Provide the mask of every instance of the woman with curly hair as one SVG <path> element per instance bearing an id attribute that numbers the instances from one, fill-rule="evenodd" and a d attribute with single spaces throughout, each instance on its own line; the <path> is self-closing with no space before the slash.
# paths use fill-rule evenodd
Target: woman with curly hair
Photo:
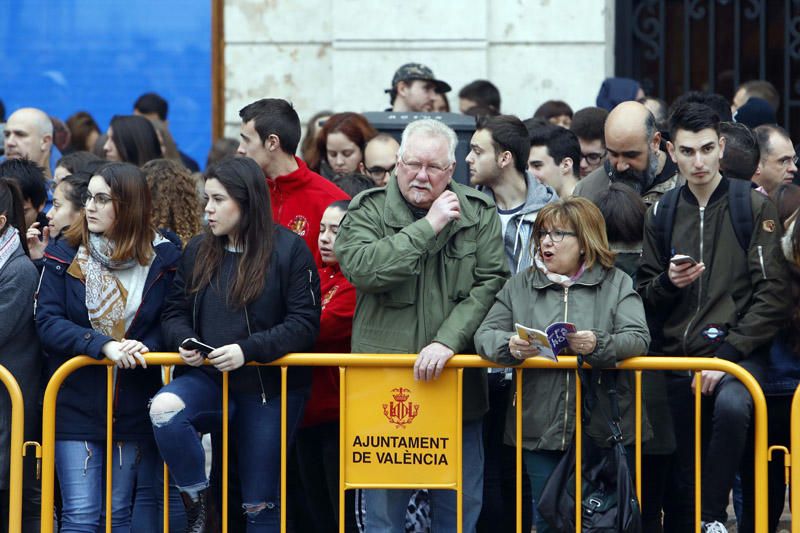
<path id="1" fill-rule="evenodd" d="M 153 222 L 157 228 L 169 230 L 177 234 L 184 246 L 190 239 L 201 232 L 200 209 L 195 186 L 195 182 L 190 172 L 178 161 L 167 159 L 155 159 L 143 165 L 142 169 L 145 174 L 148 185 L 150 189 L 153 203 Z"/>

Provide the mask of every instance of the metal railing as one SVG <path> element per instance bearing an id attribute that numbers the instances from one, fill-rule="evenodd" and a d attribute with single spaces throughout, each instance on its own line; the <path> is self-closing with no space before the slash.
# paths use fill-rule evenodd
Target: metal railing
<path id="1" fill-rule="evenodd" d="M 716 370 L 731 374 L 744 384 L 753 398 L 754 411 L 753 422 L 755 438 L 755 533 L 767 533 L 767 414 L 764 396 L 756 380 L 740 366 L 721 359 L 698 357 L 634 357 L 621 362 L 615 370 L 633 370 L 636 375 L 635 427 L 636 431 L 635 454 L 637 494 L 641 502 L 641 429 L 642 425 L 641 370 L 695 371 L 695 514 L 698 531 L 700 526 L 701 493 L 701 370 Z M 107 366 L 107 442 L 109 456 L 113 439 L 112 362 L 106 359 L 99 360 L 84 356 L 78 356 L 64 363 L 52 376 L 45 391 L 43 421 L 42 494 L 42 532 L 52 532 L 55 464 L 55 423 L 57 394 L 65 379 L 77 369 L 87 366 Z M 416 354 L 288 354 L 267 366 L 281 366 L 281 530 L 286 531 L 286 424 L 285 420 L 287 371 L 289 366 L 327 366 L 340 367 L 340 377 L 347 367 L 412 367 L 416 358 Z M 561 357 L 557 363 L 541 358 L 530 358 L 515 368 L 517 378 L 516 427 L 517 435 L 522 435 L 522 394 L 523 370 L 538 369 L 556 369 L 574 371 L 576 379 L 576 473 L 575 502 L 581 502 L 581 449 L 580 384 L 575 357 Z M 222 531 L 227 532 L 228 481 L 228 374 L 223 372 L 222 381 L 222 442 Z M 497 366 L 474 355 L 455 355 L 447 364 L 447 368 L 481 368 Z M 173 353 L 152 353 L 145 355 L 148 365 L 174 366 L 182 364 L 180 357 Z M 521 531 L 521 467 L 522 439 L 518 437 L 516 446 L 517 462 L 517 529 Z M 109 460 L 106 470 L 106 529 L 110 532 L 111 516 L 111 469 Z M 165 465 L 164 486 L 164 528 L 168 531 L 168 477 Z M 800 450 L 800 430 L 792 429 L 792 448 Z M 342 510 L 344 485 L 340 480 L 340 530 L 343 526 L 344 514 Z M 792 471 L 793 486 L 800 486 L 800 472 Z M 576 506 L 576 528 L 580 531 L 581 507 Z M 21 486 L 21 453 L 16 471 Z M 794 406 L 800 414 L 800 395 L 796 395 Z M 800 497 L 800 490 L 792 491 L 793 504 Z M 459 463 L 461 451 L 459 446 L 456 451 Z M 342 401 L 346 392 L 342 386 Z M 7 381 L 0 372 L 0 380 Z"/>
<path id="2" fill-rule="evenodd" d="M 22 393 L 17 381 L 9 370 L 0 364 L 0 381 L 5 387 L 9 395 L 11 406 L 11 412 L 9 472 L 9 483 L 8 487 L 9 497 L 9 513 L 8 517 L 9 531 L 20 531 L 22 522 L 22 495 L 23 481 L 22 472 L 23 458 L 28 443 L 24 443 L 24 403 Z"/>

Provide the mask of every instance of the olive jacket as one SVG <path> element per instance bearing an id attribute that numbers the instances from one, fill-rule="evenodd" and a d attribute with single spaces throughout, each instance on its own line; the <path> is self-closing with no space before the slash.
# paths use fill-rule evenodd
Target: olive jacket
<path id="1" fill-rule="evenodd" d="M 425 218 L 416 220 L 398 187 L 396 178 L 392 176 L 386 188 L 365 191 L 354 198 L 341 224 L 335 245 L 335 252 L 344 275 L 357 289 L 357 299 L 351 343 L 353 353 L 416 353 L 432 342 L 442 343 L 457 353 L 474 353 L 473 336 L 509 273 L 501 233 L 501 225 L 493 202 L 486 195 L 453 181 L 447 187 L 458 196 L 461 217 L 449 223 L 437 236 Z M 467 369 L 464 374 L 463 419 L 467 421 L 479 419 L 489 407 L 485 369 Z"/>
<path id="2" fill-rule="evenodd" d="M 495 302 L 474 338 L 478 352 L 485 359 L 505 365 L 518 365 L 521 361 L 511 355 L 508 346 L 509 338 L 515 334 L 515 323 L 543 330 L 554 322 L 571 322 L 580 330 L 591 330 L 597 338 L 595 350 L 586 357 L 586 362 L 596 368 L 613 368 L 619 360 L 646 353 L 650 338 L 641 299 L 635 291 L 630 277 L 617 268 L 605 269 L 596 265 L 585 271 L 571 287 L 566 288 L 554 283 L 536 268 L 528 269 L 511 278 L 497 295 Z M 575 371 L 531 369 L 522 372 L 523 447 L 530 450 L 565 450 L 573 438 L 575 429 Z M 616 376 L 624 443 L 629 444 L 634 441 L 634 415 L 635 405 L 633 372 L 610 372 L 602 374 Z M 605 417 L 597 413 L 598 408 L 610 416 L 609 401 L 601 383 L 596 386 L 598 401 L 585 432 L 601 447 L 611 434 Z M 514 398 L 507 411 L 505 438 L 506 444 L 515 445 L 515 405 L 518 398 Z M 650 426 L 645 420 L 643 440 L 650 438 Z"/>

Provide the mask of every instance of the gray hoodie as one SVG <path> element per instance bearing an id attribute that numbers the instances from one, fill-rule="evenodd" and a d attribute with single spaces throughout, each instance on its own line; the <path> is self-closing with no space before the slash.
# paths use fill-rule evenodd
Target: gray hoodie
<path id="1" fill-rule="evenodd" d="M 531 246 L 533 227 L 537 212 L 547 204 L 558 200 L 558 196 L 554 189 L 541 183 L 527 171 L 525 175 L 527 190 L 525 203 L 521 209 L 513 215 L 506 228 L 504 236 L 504 246 L 510 270 L 513 275 L 531 266 L 533 262 Z M 493 191 L 489 187 L 485 187 L 481 190 L 493 200 L 495 200 Z"/>

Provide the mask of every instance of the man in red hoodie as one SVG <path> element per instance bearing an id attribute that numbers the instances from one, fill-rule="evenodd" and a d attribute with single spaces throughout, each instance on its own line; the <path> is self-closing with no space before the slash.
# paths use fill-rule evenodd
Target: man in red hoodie
<path id="1" fill-rule="evenodd" d="M 239 113 L 242 120 L 240 145 L 236 153 L 254 159 L 265 173 L 270 193 L 272 210 L 275 221 L 303 237 L 314 255 L 318 268 L 322 266 L 318 245 L 320 221 L 327 206 L 336 201 L 349 200 L 349 196 L 331 182 L 309 169 L 304 161 L 294 155 L 301 136 L 300 119 L 290 103 L 282 99 L 265 98 L 254 102 L 241 109 Z"/>

